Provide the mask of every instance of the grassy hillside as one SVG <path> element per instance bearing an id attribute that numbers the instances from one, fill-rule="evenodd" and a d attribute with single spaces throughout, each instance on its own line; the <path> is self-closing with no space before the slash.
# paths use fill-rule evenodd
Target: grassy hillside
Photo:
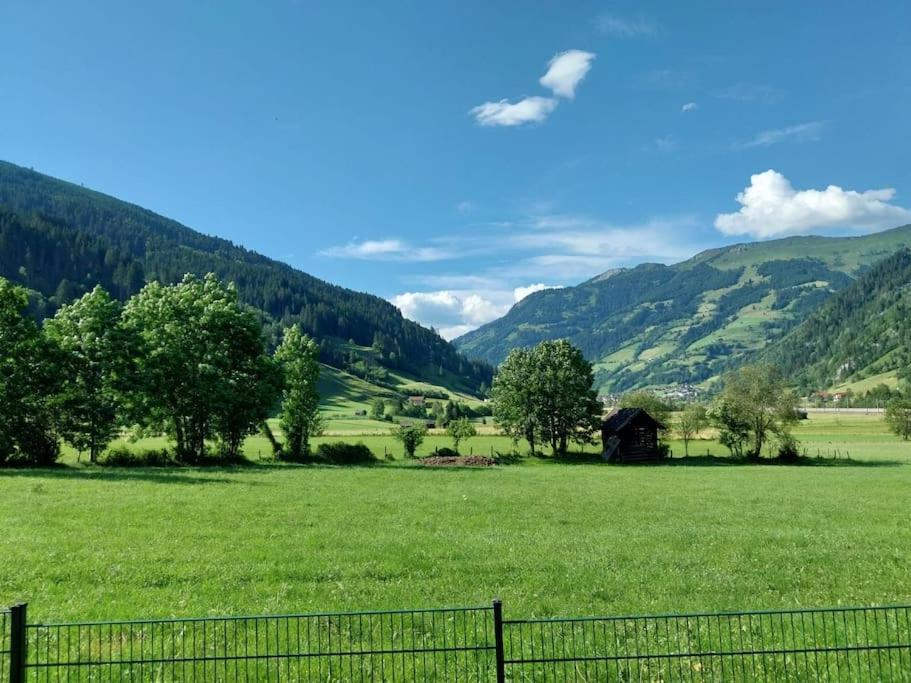
<path id="1" fill-rule="evenodd" d="M 491 369 L 483 364 L 469 362 L 436 333 L 404 318 L 394 306 L 382 298 L 338 287 L 220 238 L 204 235 L 153 212 L 94 191 L 0 161 L 0 275 L 33 291 L 33 312 L 40 318 L 100 283 L 118 298 L 126 299 L 149 281 L 176 282 L 187 272 L 201 275 L 210 272 L 236 284 L 241 301 L 261 311 L 266 333 L 274 342 L 283 326 L 296 322 L 321 343 L 321 359 L 334 366 L 382 382 L 388 373 L 402 373 L 473 392 L 483 383 L 490 383 Z"/>
<path id="2" fill-rule="evenodd" d="M 871 235 L 846 238 L 798 237 L 760 243 L 738 245 L 707 251 L 676 265 L 647 264 L 595 278 L 575 287 L 537 292 L 515 305 L 507 315 L 454 341 L 467 355 L 494 363 L 500 363 L 512 347 L 532 345 L 544 339 L 567 337 L 596 364 L 596 380 L 604 391 L 620 391 L 642 386 L 684 383 L 711 383 L 721 372 L 780 339 L 835 293 L 843 290 L 878 261 L 911 244 L 911 225 Z"/>
<path id="3" fill-rule="evenodd" d="M 894 386 L 898 378 L 909 378 L 911 371 L 911 250 L 904 249 L 878 263 L 862 275 L 849 287 L 830 298 L 804 322 L 781 340 L 767 349 L 761 357 L 780 366 L 797 384 L 806 389 L 850 388 L 856 392 L 871 389 L 879 383 Z"/>

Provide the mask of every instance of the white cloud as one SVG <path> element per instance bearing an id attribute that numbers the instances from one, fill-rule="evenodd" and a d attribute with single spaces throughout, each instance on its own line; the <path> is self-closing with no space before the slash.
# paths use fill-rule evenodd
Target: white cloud
<path id="1" fill-rule="evenodd" d="M 735 149 L 743 149 L 760 146 L 767 146 L 781 142 L 803 142 L 818 141 L 825 126 L 825 121 L 812 121 L 777 129 L 764 130 L 747 142 L 735 144 Z"/>
<path id="2" fill-rule="evenodd" d="M 698 104 L 692 101 L 684 104 L 681 109 L 681 113 L 687 113 L 695 111 L 698 109 Z"/>
<path id="3" fill-rule="evenodd" d="M 597 23 L 601 32 L 610 35 L 625 37 L 648 36 L 652 36 L 657 34 L 658 30 L 656 25 L 650 21 L 642 17 L 633 19 L 623 18 L 613 14 L 608 13 L 604 13 L 599 16 Z"/>
<path id="4" fill-rule="evenodd" d="M 543 283 L 536 283 L 526 286 L 516 287 L 513 291 L 514 301 L 517 303 L 531 294 L 548 289 L 556 289 L 561 287 L 559 286 L 551 285 L 547 285 Z"/>
<path id="5" fill-rule="evenodd" d="M 451 253 L 446 250 L 435 247 L 417 247 L 397 239 L 385 239 L 383 240 L 368 240 L 360 242 L 350 242 L 346 245 L 330 247 L 320 252 L 322 255 L 339 258 L 351 258 L 365 260 L 390 261 L 407 261 L 420 262 L 444 260 L 452 257 Z"/>
<path id="6" fill-rule="evenodd" d="M 557 99 L 537 96 L 525 98 L 513 104 L 505 99 L 495 102 L 486 102 L 471 109 L 470 113 L 481 126 L 517 126 L 530 123 L 543 123 L 558 105 Z"/>
<path id="7" fill-rule="evenodd" d="M 570 99 L 574 99 L 576 88 L 584 78 L 591 68 L 591 63 L 595 57 L 594 53 L 573 49 L 555 55 L 549 62 L 547 72 L 539 80 L 541 85 L 551 90 L 554 95 Z"/>
<path id="8" fill-rule="evenodd" d="M 911 210 L 889 203 L 894 198 L 895 190 L 890 188 L 862 191 L 846 190 L 833 184 L 822 190 L 795 190 L 787 178 L 773 169 L 751 176 L 751 184 L 735 197 L 742 207 L 735 213 L 719 214 L 715 220 L 715 227 L 726 235 L 750 235 L 762 239 L 804 233 L 811 230 L 850 229 L 873 231 L 911 222 Z"/>
<path id="9" fill-rule="evenodd" d="M 406 292 L 392 297 L 391 302 L 400 309 L 405 317 L 425 325 L 435 327 L 445 339 L 452 339 L 506 314 L 512 305 L 534 292 L 554 287 L 543 283 L 537 283 L 511 289 L 504 287 L 501 282 L 499 287 L 479 290 L 447 290 L 416 292 Z"/>

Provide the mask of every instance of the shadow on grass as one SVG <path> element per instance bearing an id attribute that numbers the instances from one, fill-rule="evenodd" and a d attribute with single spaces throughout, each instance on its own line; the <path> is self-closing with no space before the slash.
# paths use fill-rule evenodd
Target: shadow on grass
<path id="1" fill-rule="evenodd" d="M 777 458 L 742 459 L 725 456 L 703 455 L 671 457 L 651 462 L 629 463 L 615 462 L 609 464 L 610 467 L 638 468 L 659 467 L 731 467 L 754 466 L 787 467 L 850 467 L 864 468 L 895 467 L 905 465 L 901 460 L 857 460 L 846 458 L 825 458 L 801 457 L 791 460 L 785 460 Z M 558 455 L 534 454 L 534 458 L 542 462 L 555 465 L 582 465 L 599 464 L 608 465 L 600 454 L 587 453 Z"/>
<path id="2" fill-rule="evenodd" d="M 676 466 L 695 467 L 729 467 L 752 466 L 787 467 L 856 467 L 864 468 L 893 467 L 904 465 L 900 460 L 857 460 L 845 458 L 824 458 L 802 457 L 794 459 L 766 458 L 736 458 L 724 456 L 702 455 L 665 458 L 655 463 L 641 463 L 619 464 L 626 467 L 645 466 L 650 466 L 672 467 Z"/>
<path id="3" fill-rule="evenodd" d="M 16 468 L 0 469 L 0 479 L 31 478 L 108 481 L 117 482 L 129 482 L 134 481 L 151 483 L 195 485 L 237 483 L 237 480 L 225 477 L 197 476 L 202 472 L 213 472 L 213 467 L 198 468 L 184 467 L 106 467 L 90 466 L 76 467 L 64 465 L 42 468 Z M 228 474 L 250 469 L 234 466 L 217 467 L 217 474 Z"/>

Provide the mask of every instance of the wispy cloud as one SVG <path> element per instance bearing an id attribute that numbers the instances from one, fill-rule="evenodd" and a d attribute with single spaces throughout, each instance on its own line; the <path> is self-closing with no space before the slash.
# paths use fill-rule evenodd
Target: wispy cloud
<path id="1" fill-rule="evenodd" d="M 751 139 L 745 142 L 736 143 L 732 146 L 736 149 L 745 149 L 754 147 L 767 146 L 783 142 L 794 142 L 798 143 L 815 141 L 819 140 L 826 125 L 824 121 L 812 121 L 782 128 L 765 130 L 758 133 Z"/>
<path id="2" fill-rule="evenodd" d="M 548 70 L 539 80 L 541 85 L 551 90 L 554 95 L 569 99 L 574 99 L 576 89 L 591 68 L 591 64 L 595 57 L 594 53 L 578 50 L 568 50 L 554 56 L 548 64 Z"/>
<path id="3" fill-rule="evenodd" d="M 642 147 L 643 151 L 648 152 L 656 152 L 664 154 L 668 154 L 676 151 L 679 147 L 679 141 L 673 136 L 668 134 L 654 139 Z"/>
<path id="4" fill-rule="evenodd" d="M 626 18 L 615 14 L 604 12 L 597 18 L 597 27 L 603 34 L 629 38 L 641 36 L 656 36 L 659 32 L 659 28 L 654 22 L 644 17 Z"/>
<path id="5" fill-rule="evenodd" d="M 482 126 L 501 126 L 510 127 L 543 123 L 557 107 L 559 103 L 558 97 L 573 99 L 577 88 L 591 68 L 591 62 L 596 57 L 594 53 L 573 49 L 557 54 L 549 61 L 547 70 L 539 82 L 553 93 L 555 97 L 527 96 L 515 102 L 505 99 L 485 102 L 469 110 L 469 114 Z"/>
<path id="6" fill-rule="evenodd" d="M 795 190 L 788 179 L 780 173 L 772 169 L 751 176 L 750 185 L 737 195 L 736 200 L 742 207 L 735 213 L 719 214 L 715 220 L 715 227 L 726 235 L 749 235 L 762 239 L 823 230 L 846 229 L 873 231 L 911 222 L 911 210 L 890 203 L 895 195 L 895 189 L 889 188 L 861 191 L 847 190 L 832 184 L 822 190 Z"/>
<path id="7" fill-rule="evenodd" d="M 690 113 L 696 111 L 698 108 L 698 104 L 692 101 L 684 104 L 681 108 L 681 113 Z"/>
<path id="8" fill-rule="evenodd" d="M 421 262 L 445 260 L 453 256 L 448 250 L 430 246 L 418 246 L 396 239 L 384 239 L 382 240 L 368 240 L 359 242 L 353 241 L 341 246 L 334 246 L 321 251 L 321 255 L 338 258 L 348 258 L 364 260 L 389 261 Z"/>
<path id="9" fill-rule="evenodd" d="M 543 123 L 558 105 L 557 99 L 537 96 L 532 96 L 512 103 L 505 99 L 495 102 L 486 102 L 471 109 L 470 113 L 481 126 L 518 126 L 531 123 Z"/>
<path id="10" fill-rule="evenodd" d="M 784 97 L 784 91 L 778 87 L 763 84 L 747 83 L 740 82 L 727 87 L 714 93 L 715 98 L 737 101 L 740 102 L 750 102 L 771 103 L 779 101 Z"/>

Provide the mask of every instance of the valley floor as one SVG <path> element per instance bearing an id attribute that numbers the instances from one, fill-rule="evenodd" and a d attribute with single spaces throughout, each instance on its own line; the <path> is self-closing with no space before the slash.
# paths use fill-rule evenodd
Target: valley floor
<path id="1" fill-rule="evenodd" d="M 807 466 L 735 465 L 722 458 L 676 458 L 664 465 L 631 467 L 528 457 L 514 465 L 482 469 L 431 469 L 401 461 L 369 467 L 290 466 L 259 463 L 237 468 L 127 469 L 67 466 L 49 470 L 0 470 L 0 604 L 27 599 L 32 620 L 245 614 L 483 604 L 499 595 L 514 615 L 608 614 L 911 602 L 911 527 L 906 522 L 911 493 L 911 446 L 888 434 L 878 416 L 816 416 L 797 429 L 807 448 L 842 452 L 842 459 Z M 491 446 L 506 451 L 502 436 L 473 439 L 475 453 Z M 723 453 L 712 441 L 699 441 L 693 451 Z M 366 436 L 361 438 L 379 452 L 387 436 Z"/>

